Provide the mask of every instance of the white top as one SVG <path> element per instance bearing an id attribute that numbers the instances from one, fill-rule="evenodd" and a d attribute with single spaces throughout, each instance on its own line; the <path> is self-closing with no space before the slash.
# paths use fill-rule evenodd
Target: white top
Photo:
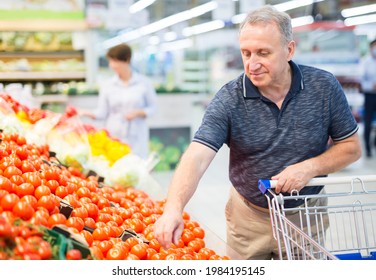
<path id="1" fill-rule="evenodd" d="M 146 119 L 152 115 L 156 109 L 156 92 L 150 80 L 146 77 L 132 70 L 132 75 L 127 86 L 117 75 L 102 84 L 99 91 L 98 104 L 95 114 L 97 119 L 105 121 L 105 125 L 111 136 L 118 138 L 121 142 L 130 144 L 133 153 L 145 159 L 148 157 L 149 135 L 149 130 Z M 136 109 L 144 109 L 147 118 L 136 118 L 131 121 L 127 121 L 125 117 L 127 113 Z"/>
<path id="2" fill-rule="evenodd" d="M 376 83 L 376 58 L 374 58 L 370 55 L 368 55 L 362 60 L 361 69 L 361 82 L 362 92 L 376 92 L 376 90 L 373 88 Z"/>

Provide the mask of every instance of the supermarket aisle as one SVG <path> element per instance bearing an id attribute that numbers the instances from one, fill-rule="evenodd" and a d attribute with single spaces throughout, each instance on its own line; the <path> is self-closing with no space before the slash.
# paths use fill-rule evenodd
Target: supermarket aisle
<path id="1" fill-rule="evenodd" d="M 221 241 L 226 241 L 225 219 L 224 210 L 228 195 L 230 184 L 228 177 L 228 149 L 225 145 L 219 152 L 215 158 L 202 179 L 196 192 L 186 207 L 186 211 L 191 214 L 192 218 L 198 221 L 210 231 L 210 235 L 216 235 Z M 348 176 L 376 174 L 376 157 L 370 158 L 363 157 L 343 170 L 330 176 Z M 172 172 L 152 173 L 154 178 L 161 186 L 164 193 L 161 197 L 167 193 L 167 188 L 172 176 Z M 327 192 L 338 192 L 347 190 L 348 186 L 338 185 L 332 185 Z M 376 190 L 376 183 L 367 185 L 367 187 Z M 362 134 L 362 127 L 360 127 L 360 134 Z"/>

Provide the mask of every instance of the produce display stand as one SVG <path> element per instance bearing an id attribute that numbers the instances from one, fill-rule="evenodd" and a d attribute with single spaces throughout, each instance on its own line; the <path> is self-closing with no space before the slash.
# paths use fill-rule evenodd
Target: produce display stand
<path id="1" fill-rule="evenodd" d="M 239 258 L 227 245 L 208 229 L 190 217 L 189 213 L 183 212 L 185 227 L 180 243 L 164 250 L 154 236 L 153 225 L 163 211 L 165 200 L 154 200 L 148 193 L 148 182 L 154 182 L 149 190 L 155 190 L 155 182 L 141 178 L 135 178 L 134 173 L 127 174 L 122 180 L 109 180 L 96 170 L 87 169 L 88 164 L 83 161 L 90 161 L 91 157 L 84 154 L 74 154 L 74 144 L 82 130 L 82 126 L 75 126 L 70 130 L 69 123 L 73 116 L 66 113 L 57 116 L 49 112 L 41 110 L 33 111 L 18 103 L 9 96 L 2 94 L 0 98 L 1 111 L 0 134 L 1 144 L 0 165 L 0 244 L 0 259 L 68 259 L 68 251 L 79 250 L 81 259 L 89 259 L 176 260 L 181 259 L 196 260 L 225 260 L 231 258 Z M 25 247 L 20 251 L 14 229 L 19 221 L 39 228 L 43 228 L 53 254 L 38 256 L 37 247 L 29 244 L 27 254 Z M 58 127 L 63 127 L 56 138 L 62 143 L 72 141 L 73 147 L 68 159 L 59 157 L 59 153 L 50 149 L 50 143 L 41 141 L 48 138 L 49 132 L 41 138 L 29 137 L 22 127 L 26 127 L 35 132 L 40 121 L 52 131 Z M 118 172 L 106 173 L 110 176 L 126 172 L 128 162 L 136 165 L 137 161 L 123 161 Z M 146 175 L 157 161 L 154 157 L 146 167 Z M 128 156 L 127 155 L 113 162 L 111 168 Z M 45 120 L 49 117 L 54 120 L 52 124 Z M 9 250 L 8 243 L 17 245 Z M 25 236 L 25 245 L 28 241 L 29 236 Z M 145 184 L 139 189 L 139 183 Z M 135 174 L 140 177 L 145 173 Z M 31 236 L 30 242 L 36 237 Z M 40 237 L 38 230 L 35 234 Z"/>

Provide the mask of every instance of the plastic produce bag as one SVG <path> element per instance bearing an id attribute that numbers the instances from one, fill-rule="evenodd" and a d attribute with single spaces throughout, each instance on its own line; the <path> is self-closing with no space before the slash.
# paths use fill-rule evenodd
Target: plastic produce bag
<path id="1" fill-rule="evenodd" d="M 27 129 L 25 131 L 25 136 L 28 142 L 30 142 L 39 145 L 43 145 L 47 144 L 47 137 L 51 131 L 58 123 L 60 119 L 60 114 L 48 114 L 46 117 L 41 119 Z"/>
<path id="2" fill-rule="evenodd" d="M 90 147 L 88 142 L 86 130 L 84 128 L 82 123 L 78 117 L 72 117 L 70 118 L 66 118 L 60 119 L 59 123 L 48 133 L 47 138 L 51 151 L 55 152 L 57 157 L 59 161 L 68 166 L 76 167 L 82 170 L 85 169 L 85 165 L 89 159 L 90 153 Z"/>
<path id="3" fill-rule="evenodd" d="M 2 98 L 0 98 L 0 128 L 3 132 L 7 134 L 16 133 L 22 135 L 24 134 L 23 128 L 21 123 L 17 117 L 10 104 L 9 104 Z"/>
<path id="4" fill-rule="evenodd" d="M 158 161 L 158 155 L 154 153 L 151 154 L 147 160 L 145 160 L 136 155 L 131 153 L 125 156 L 118 160 L 109 168 L 107 174 L 103 177 L 105 177 L 105 183 L 109 185 L 117 185 L 121 186 L 125 188 L 131 187 L 145 191 L 150 197 L 155 198 L 160 198 L 160 194 L 162 194 L 162 188 L 154 179 L 150 174 L 150 172 L 157 163 Z"/>

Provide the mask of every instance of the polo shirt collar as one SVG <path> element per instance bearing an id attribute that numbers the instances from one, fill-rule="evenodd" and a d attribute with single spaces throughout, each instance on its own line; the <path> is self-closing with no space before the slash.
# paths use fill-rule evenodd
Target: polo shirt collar
<path id="1" fill-rule="evenodd" d="M 296 93 L 304 89 L 304 86 L 303 75 L 298 65 L 293 62 L 294 61 L 289 61 L 292 70 L 293 76 L 290 92 L 294 92 Z M 244 73 L 243 76 L 243 94 L 244 98 L 258 98 L 260 97 L 260 93 L 257 88 L 258 87 L 254 86 L 250 79 Z"/>

